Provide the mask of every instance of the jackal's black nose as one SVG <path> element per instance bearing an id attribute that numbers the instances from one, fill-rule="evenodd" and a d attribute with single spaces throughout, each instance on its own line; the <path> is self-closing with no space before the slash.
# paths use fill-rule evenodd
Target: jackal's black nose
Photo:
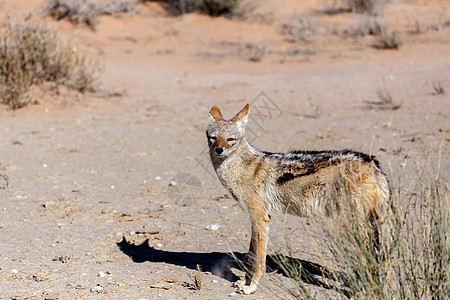
<path id="1" fill-rule="evenodd" d="M 219 155 L 223 153 L 223 148 L 215 148 L 214 150 L 217 155 Z"/>

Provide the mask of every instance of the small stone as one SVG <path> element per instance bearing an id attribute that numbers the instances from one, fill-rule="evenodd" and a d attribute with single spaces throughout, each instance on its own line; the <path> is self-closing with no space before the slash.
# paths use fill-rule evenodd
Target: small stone
<path id="1" fill-rule="evenodd" d="M 159 176 L 156 176 L 155 179 L 156 180 L 160 180 L 163 179 Z"/>
<path id="2" fill-rule="evenodd" d="M 216 224 L 211 224 L 209 225 L 208 226 L 207 224 L 206 229 L 211 230 L 218 230 L 220 227 L 220 225 Z"/>
<path id="3" fill-rule="evenodd" d="M 106 275 L 106 273 L 105 273 L 101 271 L 100 271 L 97 276 L 101 277 L 105 277 Z"/>
<path id="4" fill-rule="evenodd" d="M 237 295 L 237 293 L 235 292 L 233 292 L 228 295 L 232 297 Z"/>
<path id="5" fill-rule="evenodd" d="M 182 280 L 178 277 L 180 276 L 174 275 L 170 275 L 168 276 L 163 279 L 165 282 L 172 283 L 176 283 L 181 281 Z"/>
<path id="6" fill-rule="evenodd" d="M 17 269 L 13 269 L 12 268 L 11 273 L 17 274 L 18 272 L 18 270 Z"/>
<path id="7" fill-rule="evenodd" d="M 164 245 L 161 243 L 157 243 L 156 246 L 160 248 Z"/>
<path id="8" fill-rule="evenodd" d="M 169 186 L 175 187 L 176 185 L 177 187 L 177 182 L 173 180 L 171 182 L 170 180 Z"/>

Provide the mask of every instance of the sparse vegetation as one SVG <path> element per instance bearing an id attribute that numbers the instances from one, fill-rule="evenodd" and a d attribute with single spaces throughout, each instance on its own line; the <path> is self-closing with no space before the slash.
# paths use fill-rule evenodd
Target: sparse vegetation
<path id="1" fill-rule="evenodd" d="M 388 0 L 345 0 L 345 4 L 349 6 L 353 12 L 360 14 L 373 15 L 383 14 L 382 13 L 385 7 L 390 1 Z"/>
<path id="2" fill-rule="evenodd" d="M 8 105 L 13 109 L 21 108 L 29 103 L 28 91 L 33 84 L 39 84 L 45 82 L 51 82 L 69 87 L 82 93 L 94 91 L 97 72 L 93 63 L 87 61 L 77 53 L 76 49 L 62 43 L 56 33 L 45 26 L 41 25 L 10 22 L 0 37 L 0 86 L 4 86 L 0 91 L 0 103 Z"/>
<path id="3" fill-rule="evenodd" d="M 197 264 L 195 272 L 188 274 L 188 276 L 192 281 L 192 282 L 191 286 L 196 290 L 202 290 L 203 288 L 203 281 L 202 272 L 201 268 L 199 264 Z"/>
<path id="4" fill-rule="evenodd" d="M 290 41 L 297 42 L 309 42 L 315 40 L 319 36 L 325 34 L 325 30 L 318 21 L 312 19 L 306 16 L 302 15 L 289 22 L 282 25 L 281 33 L 284 37 Z"/>
<path id="5" fill-rule="evenodd" d="M 264 44 L 259 42 L 247 42 L 239 51 L 239 56 L 245 60 L 247 60 L 253 62 L 260 62 L 262 59 L 265 53 L 266 49 Z"/>
<path id="6" fill-rule="evenodd" d="M 166 11 L 170 14 L 176 16 L 181 15 L 186 13 L 190 13 L 195 11 L 207 14 L 211 16 L 215 16 L 242 17 L 249 11 L 253 10 L 256 6 L 247 0 L 167 0 L 165 6 Z"/>
<path id="7" fill-rule="evenodd" d="M 379 37 L 380 45 L 382 48 L 389 49 L 399 49 L 400 47 L 403 43 L 403 39 L 401 34 L 398 30 L 394 29 L 389 26 L 385 25 L 382 25 L 380 29 L 380 33 Z"/>
<path id="8" fill-rule="evenodd" d="M 401 199 L 400 192 L 392 197 L 391 214 L 392 221 L 383 239 L 386 245 L 379 251 L 374 251 L 363 243 L 359 233 L 354 230 L 349 236 L 343 233 L 334 235 L 331 241 L 331 248 L 335 258 L 344 271 L 344 276 L 342 280 L 356 298 L 383 299 L 393 298 L 398 299 L 444 299 L 450 294 L 450 239 L 450 223 L 448 217 L 450 213 L 448 198 L 441 194 L 442 188 L 439 183 L 432 180 L 429 186 L 425 187 L 419 181 L 420 189 L 411 195 L 407 206 L 404 205 L 406 199 Z"/>
<path id="9" fill-rule="evenodd" d="M 201 8 L 209 15 L 213 16 L 217 16 L 226 14 L 230 14 L 236 7 L 239 1 L 237 0 L 201 0 L 203 1 L 198 1 Z"/>
<path id="10" fill-rule="evenodd" d="M 120 0 L 98 1 L 96 2 L 88 0 L 49 0 L 46 9 L 47 14 L 58 20 L 66 19 L 75 24 L 85 24 L 94 30 L 98 22 L 99 16 L 105 14 L 113 15 L 121 13 L 129 13 L 136 12 L 138 1 L 136 0 Z"/>
<path id="11" fill-rule="evenodd" d="M 381 49 L 399 49 L 403 43 L 403 36 L 401 32 L 391 26 L 386 22 L 384 20 L 382 12 L 384 8 L 391 1 L 381 0 L 357 0 L 351 1 L 347 1 L 347 3 L 357 14 L 357 24 L 349 28 L 348 32 L 350 36 L 359 38 L 368 35 L 372 35 L 377 36 L 377 41 L 374 46 Z"/>
<path id="12" fill-rule="evenodd" d="M 378 99 L 378 101 L 365 101 L 369 108 L 373 109 L 386 110 L 396 110 L 400 108 L 402 104 L 396 103 L 394 102 L 392 94 L 390 90 L 383 84 L 381 87 L 377 88 L 376 92 Z"/>
<path id="13" fill-rule="evenodd" d="M 301 265 L 286 259 L 282 256 L 275 261 L 288 277 L 297 283 L 295 288 L 288 291 L 294 296 L 307 299 L 312 298 L 305 283 L 305 278 L 311 277 L 313 284 L 332 289 L 346 298 L 363 299 L 446 299 L 450 292 L 450 204 L 448 187 L 433 178 L 426 184 L 419 177 L 416 191 L 412 193 L 403 193 L 396 189 L 392 196 L 390 206 L 383 222 L 384 227 L 379 236 L 361 234 L 363 227 L 371 228 L 370 220 L 366 218 L 365 225 L 354 222 L 342 223 L 343 218 L 332 219 L 331 224 L 325 231 L 328 238 L 330 251 L 336 264 L 322 267 L 322 278 L 333 278 L 332 282 L 325 284 L 301 269 Z M 357 212 L 349 209 L 348 221 Z M 380 248 L 373 247 L 373 241 L 379 241 Z M 332 272 L 327 268 L 334 268 Z"/>
<path id="14" fill-rule="evenodd" d="M 436 81 L 438 82 L 434 82 L 433 85 L 434 94 L 437 95 L 443 95 L 445 94 L 445 90 L 441 83 L 442 82 Z"/>
<path id="15" fill-rule="evenodd" d="M 350 36 L 356 37 L 360 37 L 368 35 L 379 35 L 381 32 L 381 27 L 384 26 L 384 22 L 382 18 L 378 17 L 371 16 L 365 15 L 359 15 L 357 19 L 357 23 L 355 27 L 350 28 L 349 32 Z"/>

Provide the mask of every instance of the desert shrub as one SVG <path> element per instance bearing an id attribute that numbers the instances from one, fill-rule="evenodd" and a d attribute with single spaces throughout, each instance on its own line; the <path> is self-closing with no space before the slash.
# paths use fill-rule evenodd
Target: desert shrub
<path id="1" fill-rule="evenodd" d="M 379 38 L 380 46 L 385 49 L 399 49 L 403 42 L 402 34 L 397 30 L 392 28 L 392 27 L 385 25 L 380 27 L 380 31 Z"/>
<path id="2" fill-rule="evenodd" d="M 211 16 L 232 16 L 236 15 L 240 17 L 244 14 L 246 10 L 249 10 L 251 6 L 247 4 L 245 0 L 167 0 L 164 6 L 167 12 L 172 15 L 176 16 L 196 11 L 198 12 L 205 13 Z"/>
<path id="3" fill-rule="evenodd" d="M 349 35 L 353 37 L 360 37 L 368 35 L 380 35 L 382 26 L 385 26 L 385 23 L 383 19 L 379 17 L 372 16 L 366 15 L 360 15 L 357 17 L 357 21 L 355 26 L 350 28 L 349 31 Z"/>
<path id="4" fill-rule="evenodd" d="M 325 30 L 318 21 L 312 19 L 306 16 L 302 15 L 282 25 L 281 34 L 287 39 L 291 41 L 298 42 L 307 42 L 315 40 L 319 36 L 324 34 Z"/>
<path id="5" fill-rule="evenodd" d="M 377 41 L 374 47 L 382 49 L 399 49 L 403 44 L 403 36 L 401 32 L 393 28 L 389 23 L 385 22 L 383 18 L 374 16 L 366 15 L 358 15 L 356 26 L 350 27 L 348 31 L 349 36 L 359 38 L 368 35 L 372 35 L 377 37 Z"/>
<path id="6" fill-rule="evenodd" d="M 165 10 L 171 15 L 176 16 L 197 11 L 200 9 L 198 4 L 197 1 L 193 0 L 167 0 L 164 6 Z"/>
<path id="7" fill-rule="evenodd" d="M 137 12 L 138 8 L 138 1 L 136 0 L 110 0 L 108 1 L 102 1 L 100 5 L 100 8 L 101 14 L 105 14 L 114 15 L 122 13 L 133 13 Z"/>
<path id="8" fill-rule="evenodd" d="M 388 0 L 345 0 L 345 3 L 350 7 L 352 11 L 359 14 L 376 15 L 382 13 L 385 7 L 390 1 Z"/>
<path id="9" fill-rule="evenodd" d="M 201 7 L 206 11 L 208 15 L 215 16 L 223 15 L 232 13 L 234 8 L 236 7 L 239 1 L 237 0 L 201 0 L 200 3 Z"/>
<path id="10" fill-rule="evenodd" d="M 69 46 L 63 44 L 55 33 L 45 26 L 33 24 L 16 23 L 10 22 L 0 37 L 0 87 L 0 103 L 6 104 L 15 109 L 25 106 L 29 101 L 27 94 L 31 85 L 46 82 L 51 82 L 64 85 L 80 92 L 89 92 L 95 90 L 96 71 L 93 65 L 80 56 Z"/>
<path id="11" fill-rule="evenodd" d="M 86 1 L 82 0 L 49 0 L 46 9 L 47 14 L 53 17 L 57 20 L 66 19 L 75 24 L 85 24 L 94 29 L 97 23 L 100 12 L 97 8 L 93 3 L 86 4 Z"/>
<path id="12" fill-rule="evenodd" d="M 121 13 L 131 13 L 137 11 L 137 0 L 117 0 L 101 1 L 77 0 L 48 0 L 48 4 L 45 9 L 46 13 L 58 20 L 65 19 L 74 24 L 85 24 L 95 30 L 95 28 L 98 23 L 98 19 L 100 15 L 105 14 L 113 15 Z"/>

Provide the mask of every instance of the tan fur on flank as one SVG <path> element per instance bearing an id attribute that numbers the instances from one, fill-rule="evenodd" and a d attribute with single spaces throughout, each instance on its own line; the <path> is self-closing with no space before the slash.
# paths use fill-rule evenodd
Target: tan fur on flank
<path id="1" fill-rule="evenodd" d="M 245 139 L 245 128 L 249 113 L 248 103 L 232 120 L 225 120 L 217 106 L 213 106 L 209 115 L 209 126 L 206 132 L 213 166 L 222 184 L 249 214 L 252 227 L 252 236 L 248 254 L 246 278 L 239 285 L 240 291 L 245 294 L 253 293 L 265 271 L 265 267 L 268 227 L 272 215 L 278 213 L 288 213 L 304 217 L 320 215 L 327 216 L 349 216 L 345 213 L 352 204 L 357 213 L 356 220 L 362 224 L 367 217 L 377 223 L 382 216 L 390 196 L 387 177 L 381 170 L 375 157 L 349 150 L 337 151 L 294 151 L 286 153 L 271 153 L 258 150 L 251 146 Z"/>

